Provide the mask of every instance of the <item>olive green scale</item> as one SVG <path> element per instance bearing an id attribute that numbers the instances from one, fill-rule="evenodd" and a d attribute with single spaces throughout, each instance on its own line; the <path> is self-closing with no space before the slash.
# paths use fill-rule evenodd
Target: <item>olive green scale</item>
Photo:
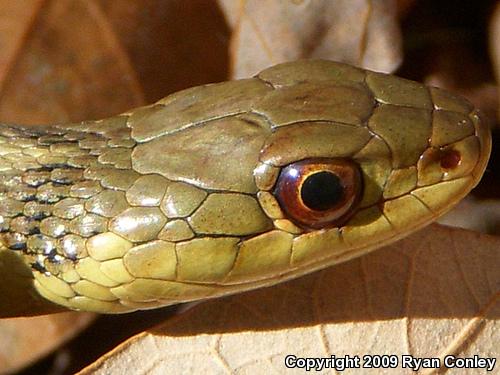
<path id="1" fill-rule="evenodd" d="M 169 96 L 152 105 L 101 121 L 41 127 L 0 126 L 0 245 L 18 255 L 32 272 L 35 289 L 46 299 L 72 309 L 111 313 L 118 313 L 219 296 L 277 283 L 363 254 L 421 228 L 452 207 L 478 182 L 488 160 L 490 141 L 488 129 L 468 102 L 436 88 L 428 88 L 418 83 L 333 62 L 307 60 L 281 64 L 263 71 L 254 78 L 195 87 Z M 363 195 L 354 215 L 342 227 L 307 231 L 288 219 L 272 193 L 282 166 L 309 158 L 348 158 L 358 163 L 363 175 Z M 444 169 L 435 154 L 451 150 L 458 152 L 462 158 L 457 168 Z"/>

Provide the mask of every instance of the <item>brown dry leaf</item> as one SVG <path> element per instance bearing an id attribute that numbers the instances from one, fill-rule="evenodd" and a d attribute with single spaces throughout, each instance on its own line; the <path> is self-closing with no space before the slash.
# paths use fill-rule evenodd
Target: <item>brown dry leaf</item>
<path id="1" fill-rule="evenodd" d="M 494 235 L 500 235 L 500 199 L 480 199 L 476 198 L 472 195 L 470 195 L 463 200 L 451 211 L 437 221 L 441 224 L 473 230 Z"/>
<path id="2" fill-rule="evenodd" d="M 17 254 L 0 246 L 0 273 L 1 277 L 0 288 L 0 318 L 46 314 L 67 310 L 46 300 L 38 294 L 33 285 L 33 277 L 30 270 Z"/>
<path id="3" fill-rule="evenodd" d="M 272 288 L 263 289 L 201 304 L 158 327 L 133 337 L 80 373 L 88 374 L 131 373 L 137 374 L 156 373 L 283 373 L 287 371 L 284 365 L 285 355 L 292 354 L 300 357 L 359 356 L 370 354 L 393 354 L 399 356 L 400 364 L 395 372 L 411 374 L 411 369 L 401 369 L 401 355 L 410 354 L 416 357 L 474 356 L 493 358 L 500 356 L 500 330 L 498 325 L 500 316 L 500 238 L 434 224 L 402 241 L 357 259 Z M 355 368 L 344 373 L 360 373 Z M 381 369 L 373 373 L 385 373 Z"/>
<path id="4" fill-rule="evenodd" d="M 128 55 L 144 91 L 147 102 L 153 102 L 173 92 L 189 87 L 212 82 L 219 82 L 227 79 L 228 54 L 227 50 L 228 46 L 229 32 L 224 17 L 215 0 L 122 0 L 116 1 L 102 0 L 98 3 Z"/>
<path id="5" fill-rule="evenodd" d="M 28 0 L 23 2 L 11 2 L 7 8 L 5 0 L 0 2 L 0 39 L 2 46 L 2 52 L 0 56 L 0 91 L 5 81 L 8 76 L 10 69 L 15 61 L 23 45 L 18 41 L 23 39 L 29 32 L 34 19 L 39 11 L 44 0 Z"/>
<path id="6" fill-rule="evenodd" d="M 0 320 L 0 374 L 6 374 L 15 372 L 41 357 L 49 353 L 62 343 L 75 336 L 93 321 L 95 314 L 69 312 L 64 313 L 32 318 L 20 318 Z"/>
<path id="7" fill-rule="evenodd" d="M 496 8 L 492 14 L 490 22 L 490 31 L 489 40 L 490 52 L 492 63 L 498 85 L 498 95 L 500 98 L 500 2 L 497 2 Z M 497 113 L 499 123 L 500 121 L 500 99 L 497 104 L 498 108 Z"/>
<path id="8" fill-rule="evenodd" d="M 399 18 L 402 18 L 406 16 L 412 9 L 418 1 L 419 0 L 396 0 L 396 2 Z"/>
<path id="9" fill-rule="evenodd" d="M 22 17 L 24 32 L 0 34 L 0 43 L 13 46 L 12 50 L 16 51 L 15 58 L 9 60 L 9 65 L 3 67 L 3 85 L 1 86 L 0 117 L 3 122 L 13 122 L 29 124 L 80 120 L 105 117 L 144 103 L 144 95 L 129 59 L 106 17 L 96 1 L 70 0 L 44 2 L 41 8 L 38 2 L 32 1 L 30 17 Z M 12 2 L 4 0 L 0 4 L 0 9 L 8 10 Z"/>
<path id="10" fill-rule="evenodd" d="M 283 1 L 267 0 L 218 0 L 232 30 L 231 49 L 232 78 L 251 77 L 264 68 L 281 62 L 305 58 L 322 58 L 344 62 L 379 71 L 392 72 L 398 67 L 401 61 L 401 37 L 397 19 L 397 7 L 395 2 L 386 0 L 375 1 L 355 0 L 287 0 Z"/>

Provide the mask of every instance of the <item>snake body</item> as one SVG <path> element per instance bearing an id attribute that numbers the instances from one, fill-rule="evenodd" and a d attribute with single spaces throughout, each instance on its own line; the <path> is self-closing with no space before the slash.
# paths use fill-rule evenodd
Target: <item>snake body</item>
<path id="1" fill-rule="evenodd" d="M 40 127 L 0 126 L 0 243 L 4 250 L 16 255 L 31 272 L 33 285 L 41 296 L 66 308 L 107 313 L 117 313 L 157 307 L 180 302 L 209 298 L 273 284 L 352 258 L 396 240 L 428 224 L 457 203 L 478 182 L 486 165 L 490 147 L 489 131 L 468 102 L 442 90 L 388 75 L 366 71 L 344 64 L 318 60 L 286 63 L 264 70 L 254 78 L 195 87 L 171 95 L 153 104 L 105 120 Z M 339 158 L 353 161 L 362 170 L 363 190 L 352 217 L 340 226 L 306 230 L 288 217 L 272 192 L 281 169 L 290 163 L 311 158 Z M 461 157 L 457 165 L 447 169 L 440 156 L 452 151 Z"/>

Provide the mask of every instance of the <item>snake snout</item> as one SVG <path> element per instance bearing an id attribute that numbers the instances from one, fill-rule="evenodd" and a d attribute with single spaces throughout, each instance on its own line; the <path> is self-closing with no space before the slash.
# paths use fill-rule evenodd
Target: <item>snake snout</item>
<path id="1" fill-rule="evenodd" d="M 491 138 L 488 126 L 477 110 L 471 110 L 469 114 L 446 110 L 438 109 L 433 111 L 433 126 L 430 146 L 421 156 L 417 165 L 419 187 L 429 187 L 447 182 L 450 186 L 464 181 L 464 188 L 449 196 L 457 201 L 467 194 L 469 190 L 477 184 L 486 167 L 491 147 Z M 443 207 L 446 202 L 443 200 Z"/>

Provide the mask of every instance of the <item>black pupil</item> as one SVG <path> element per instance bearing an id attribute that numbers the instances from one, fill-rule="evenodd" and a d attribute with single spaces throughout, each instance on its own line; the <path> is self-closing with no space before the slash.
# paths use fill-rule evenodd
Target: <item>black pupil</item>
<path id="1" fill-rule="evenodd" d="M 302 185 L 301 192 L 301 197 L 304 204 L 310 209 L 318 211 L 322 211 L 330 209 L 336 205 L 343 197 L 344 191 L 340 178 L 336 174 L 329 172 L 323 171 L 311 175 L 306 178 Z"/>

